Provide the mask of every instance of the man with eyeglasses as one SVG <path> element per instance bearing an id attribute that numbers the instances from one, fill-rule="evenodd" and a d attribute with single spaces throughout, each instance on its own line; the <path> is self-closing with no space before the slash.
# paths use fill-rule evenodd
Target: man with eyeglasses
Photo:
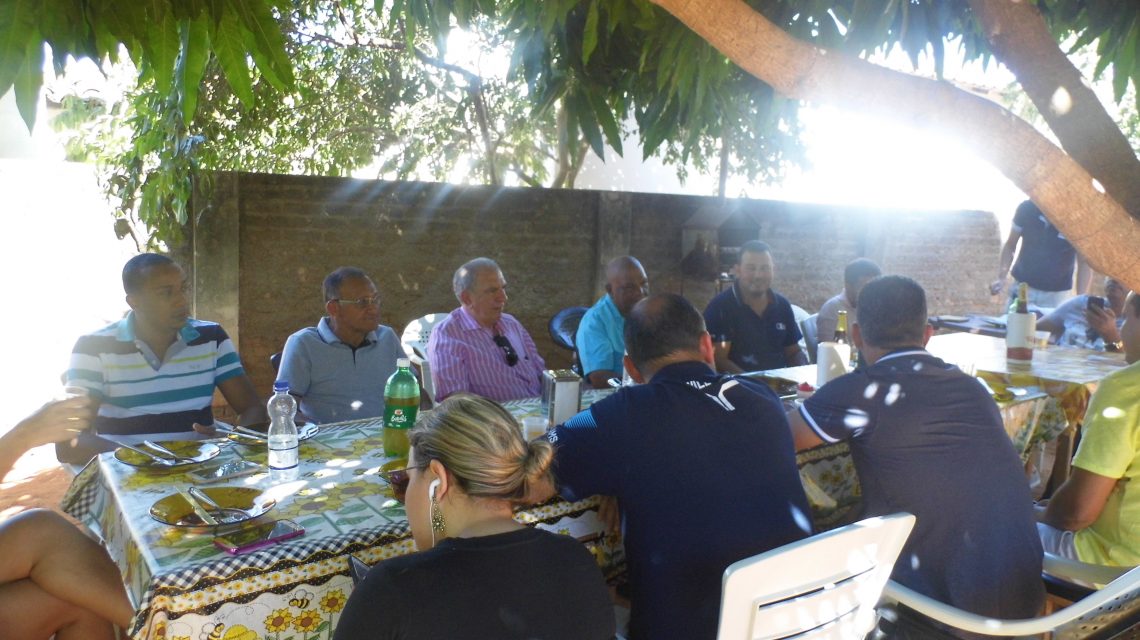
<path id="1" fill-rule="evenodd" d="M 73 350 L 65 385 L 84 388 L 100 402 L 94 424 L 97 434 L 128 437 L 155 434 L 169 440 L 170 434 L 193 435 L 192 425 L 213 423 L 212 403 L 215 386 L 238 415 L 240 425 L 265 420 L 265 406 L 253 387 L 229 338 L 219 324 L 190 318 L 187 279 L 181 267 L 164 255 L 146 253 L 128 260 L 121 274 L 130 312 L 122 319 L 94 333 L 80 337 Z M 80 463 L 78 451 L 73 457 L 59 450 L 61 460 Z"/>
<path id="2" fill-rule="evenodd" d="M 487 258 L 476 258 L 459 267 L 453 276 L 453 290 L 461 305 L 432 329 L 428 347 L 428 359 L 432 372 L 437 402 L 461 390 L 499 401 L 538 396 L 541 392 L 541 375 L 545 365 L 530 335 L 517 319 L 503 312 L 507 299 L 506 282 L 497 263 Z"/>
<path id="3" fill-rule="evenodd" d="M 625 351 L 624 333 L 625 319 L 634 306 L 649 294 L 649 281 L 641 263 L 633 256 L 622 256 L 609 261 L 606 271 L 606 294 L 595 303 L 583 316 L 577 330 L 575 344 L 585 377 L 594 388 L 607 388 L 609 379 L 615 377 L 621 378 Z"/>
<path id="4" fill-rule="evenodd" d="M 289 382 L 291 393 L 299 398 L 300 413 L 318 423 L 324 423 L 381 416 L 384 409 L 384 387 L 387 380 L 396 370 L 396 360 L 404 355 L 399 339 L 391 328 L 380 324 L 380 297 L 376 286 L 363 270 L 353 267 L 340 267 L 328 275 L 322 284 L 327 316 L 321 318 L 317 325 L 300 330 L 287 338 L 277 379 Z"/>

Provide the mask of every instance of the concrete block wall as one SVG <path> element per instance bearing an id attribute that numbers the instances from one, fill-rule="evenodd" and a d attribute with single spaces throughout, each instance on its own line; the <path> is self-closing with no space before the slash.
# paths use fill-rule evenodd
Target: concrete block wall
<path id="1" fill-rule="evenodd" d="M 656 194 L 459 186 L 431 183 L 397 183 L 335 178 L 233 173 L 215 174 L 210 198 L 197 201 L 193 239 L 196 316 L 221 321 L 237 344 L 246 367 L 260 392 L 267 393 L 274 377 L 268 359 L 294 330 L 314 324 L 324 312 L 320 284 L 326 274 L 340 265 L 355 265 L 369 272 L 382 292 L 382 322 L 400 333 L 408 322 L 428 313 L 449 311 L 458 305 L 450 289 L 453 270 L 466 260 L 483 254 L 500 262 L 508 282 L 508 310 L 529 329 L 549 367 L 568 366 L 571 357 L 551 342 L 546 323 L 561 307 L 591 304 L 602 292 L 604 264 L 612 257 L 630 252 L 644 263 L 654 291 L 681 292 L 701 309 L 716 292 L 716 284 L 681 277 L 681 228 L 697 209 L 718 201 L 713 198 Z M 929 290 L 931 314 L 998 309 L 985 289 L 996 267 L 1000 241 L 995 217 L 985 212 L 901 212 L 753 200 L 733 200 L 728 203 L 759 221 L 761 238 L 772 245 L 777 268 L 775 287 L 811 313 L 842 287 L 842 266 L 857 256 L 871 257 L 888 272 L 910 274 Z"/>

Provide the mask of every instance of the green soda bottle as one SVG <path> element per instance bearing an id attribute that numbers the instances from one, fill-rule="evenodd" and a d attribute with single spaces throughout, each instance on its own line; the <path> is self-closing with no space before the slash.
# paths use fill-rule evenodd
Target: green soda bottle
<path id="1" fill-rule="evenodd" d="M 417 416 L 420 400 L 420 388 L 417 379 L 411 370 L 410 359 L 400 357 L 397 361 L 397 370 L 388 380 L 385 387 L 384 398 L 385 403 L 383 433 L 383 447 L 385 456 L 407 458 L 409 449 L 408 431 L 414 424 Z"/>

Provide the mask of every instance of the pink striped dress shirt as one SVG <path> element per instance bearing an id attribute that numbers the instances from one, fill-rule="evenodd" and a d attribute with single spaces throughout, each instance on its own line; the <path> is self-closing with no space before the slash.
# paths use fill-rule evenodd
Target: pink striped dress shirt
<path id="1" fill-rule="evenodd" d="M 437 401 L 464 390 L 497 401 L 504 401 L 541 395 L 541 374 L 546 366 L 527 330 L 513 316 L 503 313 L 493 331 L 481 325 L 460 306 L 433 328 L 428 345 L 428 355 Z M 493 342 L 496 333 L 507 337 L 520 359 L 514 367 L 508 365 L 505 351 Z"/>

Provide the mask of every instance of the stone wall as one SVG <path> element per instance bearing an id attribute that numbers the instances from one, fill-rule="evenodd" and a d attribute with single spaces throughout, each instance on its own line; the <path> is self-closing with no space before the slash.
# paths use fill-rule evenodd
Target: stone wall
<path id="1" fill-rule="evenodd" d="M 314 324 L 324 311 L 319 287 L 324 276 L 339 265 L 359 266 L 371 274 L 381 292 L 383 321 L 399 333 L 412 318 L 457 307 L 450 283 L 454 268 L 469 258 L 484 255 L 498 260 L 508 281 L 508 310 L 528 328 L 550 367 L 569 365 L 570 355 L 551 343 L 546 321 L 562 307 L 591 304 L 602 291 L 604 264 L 614 256 L 631 253 L 644 263 L 654 291 L 682 292 L 701 309 L 716 291 L 716 283 L 681 277 L 682 227 L 699 208 L 720 205 L 716 198 L 654 194 L 455 186 L 435 183 L 397 183 L 334 178 L 227 173 L 215 175 L 211 197 L 197 202 L 193 237 L 196 316 L 222 322 L 238 345 L 245 364 L 260 392 L 268 393 L 273 375 L 268 359 L 294 330 Z M 759 236 L 773 246 L 777 289 L 811 312 L 842 288 L 842 267 L 854 257 L 865 256 L 877 261 L 886 272 L 909 274 L 927 287 L 932 314 L 998 309 L 985 290 L 996 268 L 1000 240 L 994 215 L 983 212 L 903 212 L 755 200 L 726 200 L 735 216 L 759 227 Z"/>

